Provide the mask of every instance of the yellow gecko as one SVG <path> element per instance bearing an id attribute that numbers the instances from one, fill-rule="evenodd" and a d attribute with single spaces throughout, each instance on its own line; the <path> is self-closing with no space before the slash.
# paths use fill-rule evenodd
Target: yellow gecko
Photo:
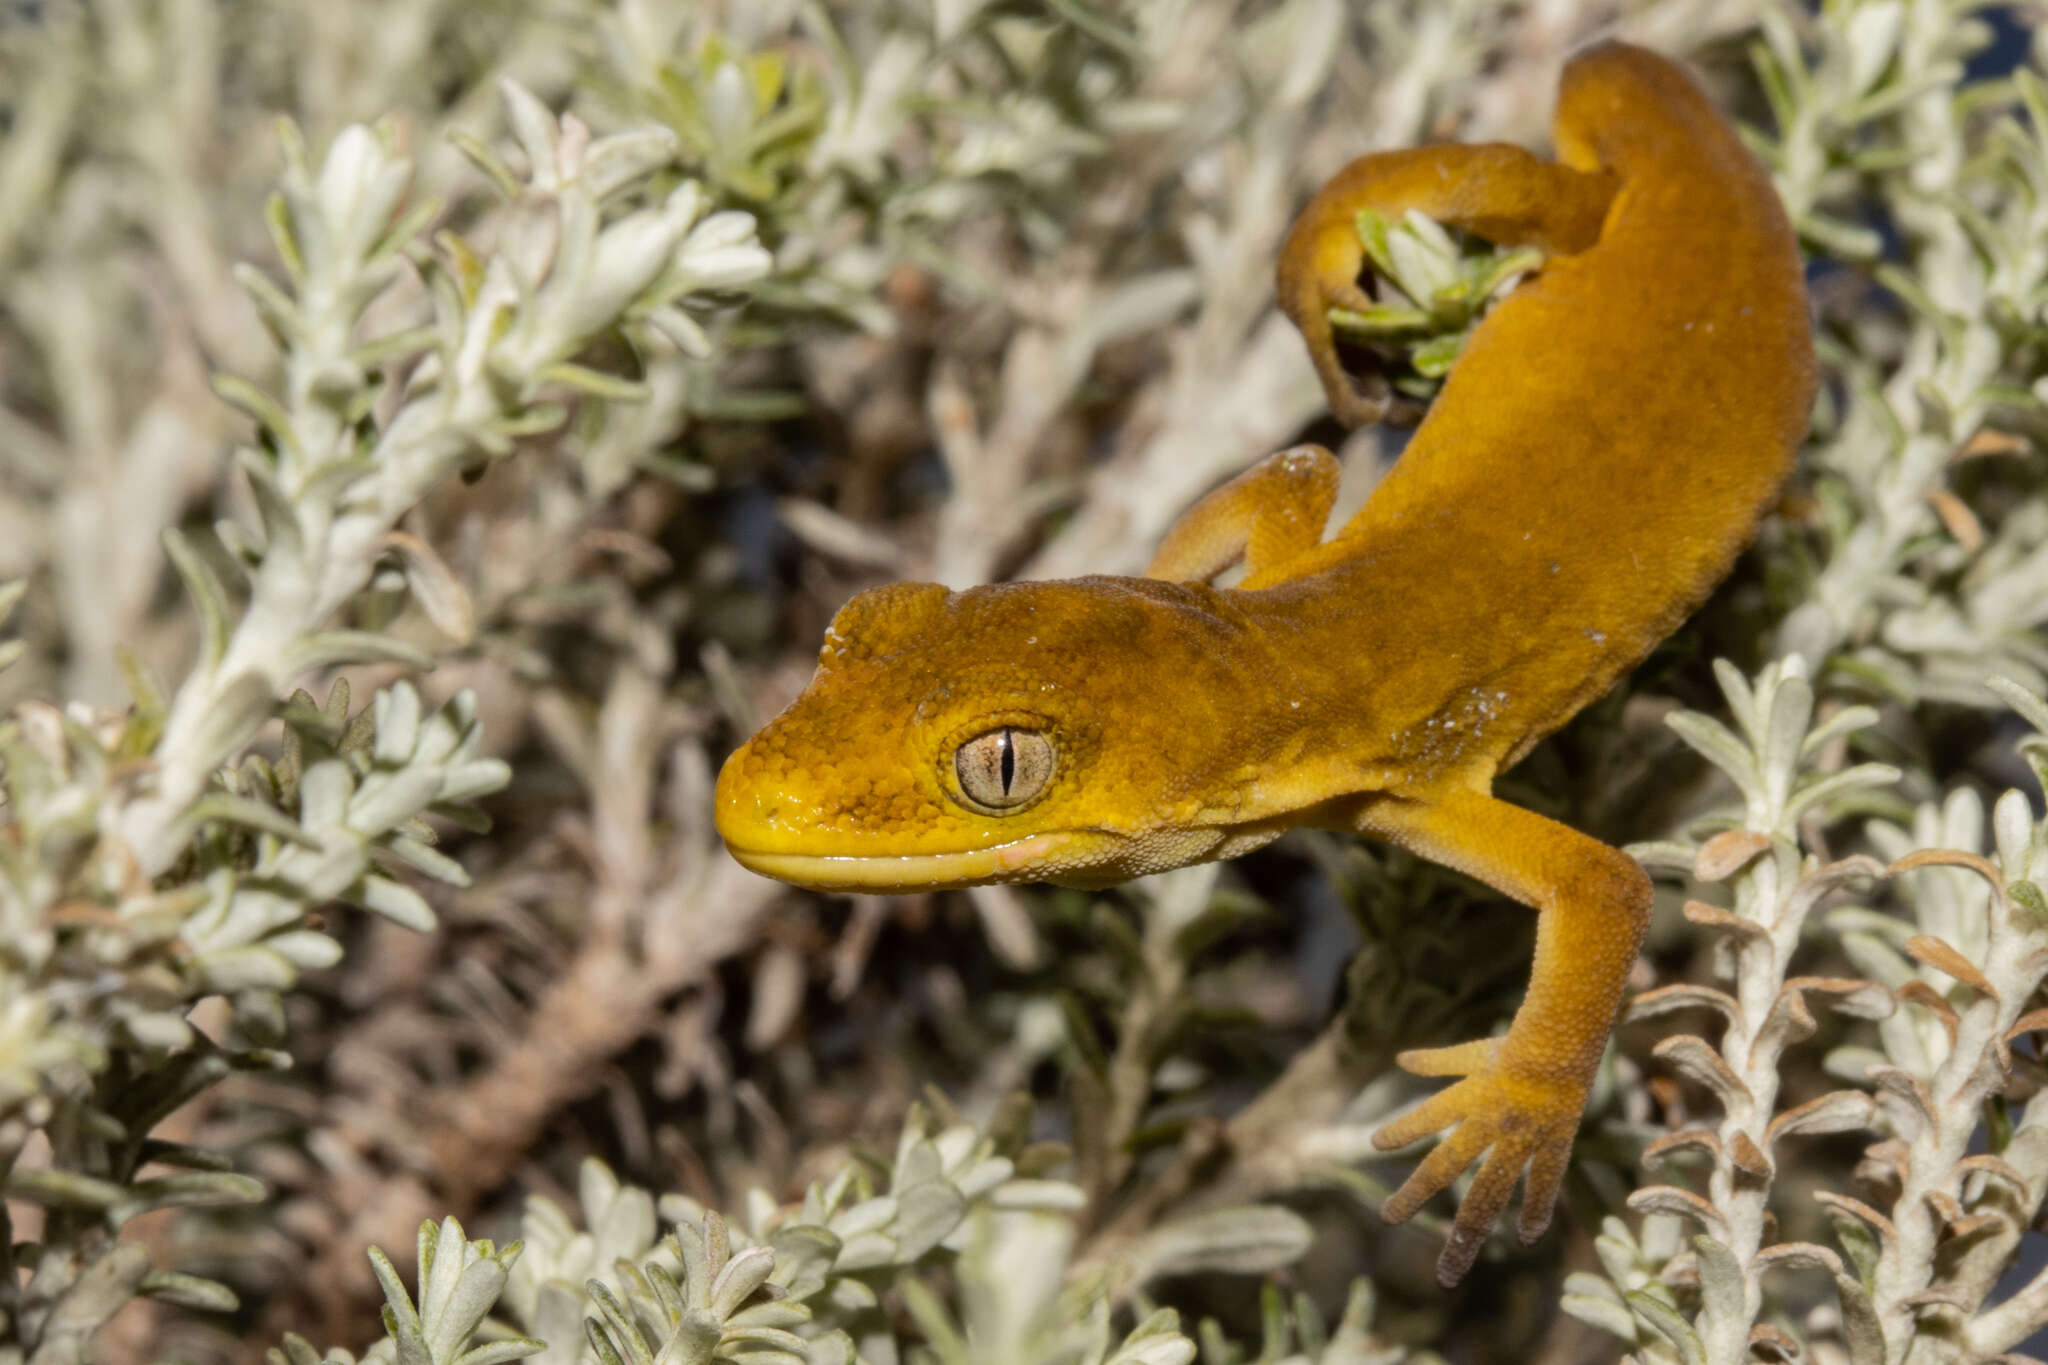
<path id="1" fill-rule="evenodd" d="M 761 873 L 811 888 L 890 892 L 1029 880 L 1098 886 L 1253 849 L 1298 826 L 1356 831 L 1460 870 L 1540 911 L 1531 985 L 1505 1036 L 1401 1055 L 1411 1073 L 1461 1078 L 1377 1133 L 1384 1150 L 1450 1129 L 1382 1210 L 1399 1222 L 1479 1160 L 1438 1267 L 1442 1282 L 1461 1279 L 1524 1173 L 1523 1239 L 1547 1227 L 1590 1082 L 1646 925 L 1651 887 L 1639 865 L 1614 847 L 1490 796 L 1491 781 L 1665 639 L 1725 575 L 1785 476 L 1806 429 L 1816 376 L 1798 246 L 1768 177 L 1702 92 L 1675 65 L 1643 49 L 1607 43 L 1566 65 L 1555 120 L 1556 161 L 1503 145 L 1446 145 L 1365 156 L 1328 182 L 1295 223 L 1278 267 L 1279 300 L 1302 332 L 1337 417 L 1358 424 L 1382 412 L 1339 363 L 1327 310 L 1369 305 L 1355 216 L 1366 207 L 1396 218 L 1410 209 L 1501 244 L 1534 244 L 1548 259 L 1476 328 L 1402 457 L 1354 517 L 1324 541 L 1338 473 L 1328 452 L 1308 446 L 1274 455 L 1197 504 L 1169 534 L 1145 577 L 995 584 L 959 592 L 909 582 L 860 593 L 836 615 L 806 692 L 727 760 L 716 787 L 717 825 L 736 859 Z M 1233 589 L 1209 581 L 1241 559 L 1246 575 Z"/>

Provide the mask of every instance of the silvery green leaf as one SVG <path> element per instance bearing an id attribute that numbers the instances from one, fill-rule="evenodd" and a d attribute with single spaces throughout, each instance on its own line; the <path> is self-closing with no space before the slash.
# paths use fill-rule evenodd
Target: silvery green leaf
<path id="1" fill-rule="evenodd" d="M 1130 1342 L 1120 1348 L 1106 1361 L 1104 1365 L 1186 1365 L 1196 1359 L 1198 1349 L 1193 1341 L 1176 1333 L 1172 1336 L 1155 1336 L 1142 1341 Z"/>
<path id="2" fill-rule="evenodd" d="M 307 929 L 303 929 L 270 936 L 263 941 L 263 946 L 279 954 L 301 971 L 323 970 L 336 964 L 344 954 L 341 945 L 328 935 Z"/>
<path id="3" fill-rule="evenodd" d="M 1690 876 L 1698 858 L 1698 849 L 1693 845 L 1677 841 L 1649 841 L 1625 845 L 1625 851 L 1652 873 L 1665 872 L 1680 876 Z"/>
<path id="4" fill-rule="evenodd" d="M 892 1196 L 877 1196 L 850 1207 L 834 1217 L 831 1222 L 832 1232 L 844 1239 L 886 1226 L 897 1217 L 897 1202 Z"/>
<path id="5" fill-rule="evenodd" d="M 442 338 L 440 332 L 430 325 L 393 331 L 379 336 L 355 348 L 349 355 L 350 361 L 361 371 L 385 370 L 401 362 L 409 361 L 434 348 Z M 432 357 L 420 361 L 422 370 Z M 416 371 L 415 376 L 426 382 Z"/>
<path id="6" fill-rule="evenodd" d="M 682 1273 L 678 1282 L 686 1291 L 691 1301 L 699 1303 L 707 1301 L 709 1286 L 715 1272 L 711 1245 L 711 1229 L 716 1226 L 719 1216 L 708 1212 L 701 1223 L 680 1225 L 671 1233 L 668 1243 L 680 1262 Z"/>
<path id="7" fill-rule="evenodd" d="M 473 744 L 476 734 L 474 692 L 463 690 L 426 718 L 411 753 L 414 762 L 439 763 L 447 761 L 467 744 Z"/>
<path id="8" fill-rule="evenodd" d="M 628 1365 L 628 1358 L 614 1345 L 611 1332 L 595 1320 L 586 1318 L 581 1321 L 589 1350 L 597 1359 L 600 1365 Z M 636 1358 L 633 1365 L 639 1365 Z"/>
<path id="9" fill-rule="evenodd" d="M 184 1308 L 207 1312 L 227 1313 L 236 1311 L 240 1305 L 238 1297 L 227 1285 L 200 1276 L 169 1271 L 153 1271 L 143 1276 L 137 1287 L 138 1294 Z"/>
<path id="10" fill-rule="evenodd" d="M 411 163 L 392 154 L 381 137 L 361 125 L 350 125 L 337 136 L 321 167 L 317 192 L 319 212 L 329 230 L 341 229 L 334 247 L 354 262 L 368 253 L 393 215 L 410 181 Z"/>
<path id="11" fill-rule="evenodd" d="M 429 198 L 418 201 L 392 216 L 371 250 L 386 258 L 386 265 L 394 278 L 400 270 L 401 255 L 424 255 L 423 237 L 429 225 L 439 217 L 444 206 L 438 199 Z M 391 334 L 372 341 L 356 351 L 353 357 L 358 363 L 368 363 L 365 359 L 365 351 L 386 356 L 395 353 L 385 349 L 396 339 L 407 334 Z M 425 347 L 400 342 L 408 347 L 404 355 Z"/>
<path id="12" fill-rule="evenodd" d="M 1858 789 L 1896 785 L 1903 777 L 1901 770 L 1890 765 L 1879 763 L 1863 763 L 1841 771 L 1821 776 L 1798 786 L 1795 793 L 1784 805 L 1784 819 L 1795 820 L 1807 810 L 1820 807 L 1848 792 Z"/>
<path id="13" fill-rule="evenodd" d="M 1717 682 L 1728 700 L 1730 711 L 1753 743 L 1757 736 L 1757 698 L 1747 679 L 1733 663 L 1724 658 L 1716 658 L 1712 666 Z"/>
<path id="14" fill-rule="evenodd" d="M 910 1186 L 899 1196 L 899 1209 L 890 1229 L 896 1243 L 895 1258 L 902 1263 L 913 1263 L 946 1238 L 959 1224 L 967 1208 L 966 1202 L 950 1182 L 934 1179 Z"/>
<path id="15" fill-rule="evenodd" d="M 496 757 L 469 761 L 444 770 L 438 800 L 445 802 L 464 802 L 500 790 L 509 784 L 513 772 L 508 763 Z"/>
<path id="16" fill-rule="evenodd" d="M 285 990 L 296 984 L 299 973 L 285 957 L 263 946 L 245 945 L 206 952 L 194 965 L 207 992 L 229 994 L 252 990 Z"/>
<path id="17" fill-rule="evenodd" d="M 152 1139 L 144 1142 L 142 1149 L 143 1160 L 187 1169 L 221 1171 L 232 1169 L 233 1158 L 223 1153 L 183 1144 Z"/>
<path id="18" fill-rule="evenodd" d="M 432 1336 L 439 1358 L 453 1358 L 457 1351 L 470 1340 L 483 1320 L 496 1305 L 507 1279 L 507 1260 L 516 1255 L 516 1245 L 502 1255 L 494 1254 L 487 1243 L 478 1243 L 474 1247 L 462 1248 L 468 1263 L 462 1266 L 436 1324 L 432 1325 Z"/>
<path id="19" fill-rule="evenodd" d="M 1867 1093 L 1853 1090 L 1836 1090 L 1785 1111 L 1773 1120 L 1768 1130 L 1768 1144 L 1773 1146 L 1787 1136 L 1833 1133 L 1851 1131 L 1867 1126 L 1871 1122 L 1875 1104 Z"/>
<path id="20" fill-rule="evenodd" d="M 280 673 L 290 675 L 344 665 L 379 663 L 395 664 L 418 671 L 427 671 L 434 665 L 432 656 L 418 647 L 388 635 L 356 630 L 331 630 L 303 636 L 281 652 L 277 665 Z"/>
<path id="21" fill-rule="evenodd" d="M 26 591 L 29 581 L 25 578 L 17 578 L 0 584 L 0 623 L 4 623 L 18 605 Z"/>
<path id="22" fill-rule="evenodd" d="M 961 1361 L 969 1358 L 967 1345 L 945 1304 L 931 1288 L 915 1277 L 904 1279 L 900 1288 L 903 1304 L 919 1328 L 925 1340 L 940 1360 Z"/>
<path id="23" fill-rule="evenodd" d="M 442 775 L 430 768 L 409 767 L 393 771 L 376 771 L 363 778 L 350 800 L 346 822 L 349 828 L 364 835 L 375 836 L 393 828 L 425 808 L 439 796 Z"/>
<path id="24" fill-rule="evenodd" d="M 952 1174 L 969 1162 L 977 1148 L 983 1147 L 987 1140 L 972 1126 L 967 1124 L 957 1124 L 944 1130 L 931 1140 L 931 1145 L 938 1162 L 938 1172 Z"/>
<path id="25" fill-rule="evenodd" d="M 772 1279 L 793 1300 L 801 1301 L 809 1298 L 823 1288 L 840 1252 L 841 1240 L 825 1228 L 796 1222 L 779 1228 L 770 1236 L 768 1244 L 776 1252 Z"/>
<path id="26" fill-rule="evenodd" d="M 271 554 L 277 556 L 280 564 L 293 559 L 303 550 L 304 536 L 296 504 L 279 484 L 275 466 L 267 453 L 247 446 L 236 448 L 235 460 L 248 482 L 256 503 L 263 536 Z"/>
<path id="27" fill-rule="evenodd" d="M 1859 973 L 1889 990 L 1897 991 L 1915 978 L 1911 964 L 1882 937 L 1861 931 L 1844 933 L 1840 939 L 1841 949 Z"/>
<path id="28" fill-rule="evenodd" d="M 1086 1207 L 1086 1194 L 1079 1187 L 1069 1182 L 1053 1180 L 1019 1179 L 1009 1181 L 997 1188 L 989 1197 L 991 1207 L 1016 1210 L 1034 1209 L 1057 1212 L 1074 1212 Z"/>
<path id="29" fill-rule="evenodd" d="M 528 162 L 528 175 L 536 185 L 550 189 L 558 187 L 556 147 L 559 135 L 557 121 L 544 103 L 516 79 L 507 76 L 500 79 L 499 90 L 507 121 Z"/>
<path id="30" fill-rule="evenodd" d="M 683 241 L 678 254 L 677 268 L 686 290 L 716 292 L 736 288 L 768 275 L 774 260 L 756 238 L 756 221 L 751 214 L 733 209 L 710 214 L 697 224 Z"/>
<path id="31" fill-rule="evenodd" d="M 825 1336 L 812 1339 L 806 1345 L 805 1357 L 809 1365 L 855 1365 L 856 1355 L 853 1340 L 843 1331 L 835 1331 Z"/>
<path id="32" fill-rule="evenodd" d="M 262 271 L 247 263 L 239 262 L 232 267 L 232 276 L 248 295 L 265 324 L 280 344 L 289 347 L 299 344 L 302 331 L 300 314 L 296 303 Z"/>
<path id="33" fill-rule="evenodd" d="M 365 870 L 366 852 L 358 841 L 344 834 L 334 838 L 317 853 L 292 849 L 278 860 L 275 870 L 278 877 L 292 889 L 289 896 L 260 891 L 246 891 L 237 900 L 252 901 L 267 894 L 281 917 L 295 917 L 300 904 L 307 900 L 320 901 L 338 897 L 359 880 Z"/>
<path id="34" fill-rule="evenodd" d="M 1698 713 L 1680 711 L 1666 717 L 1666 724 L 1691 747 L 1726 772 L 1746 796 L 1762 794 L 1763 783 L 1755 758 L 1735 735 L 1717 721 Z"/>
<path id="35" fill-rule="evenodd" d="M 66 1362 L 92 1359 L 95 1354 L 86 1349 L 99 1329 L 135 1297 L 139 1283 L 149 1270 L 149 1252 L 139 1244 L 120 1242 L 96 1255 L 80 1252 L 81 1266 L 66 1276 L 68 1283 L 40 1313 L 40 1346 L 32 1360 L 37 1365 L 47 1358 Z"/>
<path id="36" fill-rule="evenodd" d="M 262 1182 L 252 1177 L 232 1172 L 199 1171 L 180 1173 L 131 1182 L 113 1216 L 119 1221 L 153 1210 L 174 1207 L 221 1207 L 263 1203 L 267 1192 Z"/>
<path id="37" fill-rule="evenodd" d="M 722 147 L 735 147 L 743 144 L 750 132 L 755 113 L 755 95 L 748 76 L 739 62 L 729 60 L 720 63 L 700 88 L 704 116 L 714 143 Z"/>
<path id="38" fill-rule="evenodd" d="M 2005 676 L 1992 676 L 1986 680 L 1986 686 L 1998 695 L 2032 727 L 2043 734 L 2048 734 L 2048 703 L 2020 684 Z"/>
<path id="39" fill-rule="evenodd" d="M 812 1311 L 808 1306 L 770 1297 L 763 1299 L 737 1311 L 726 1320 L 728 1335 L 740 1332 L 752 1333 L 757 1329 L 773 1329 L 779 1331 L 798 1331 L 812 1322 Z"/>
<path id="40" fill-rule="evenodd" d="M 192 827 L 211 821 L 241 826 L 302 847 L 317 848 L 321 845 L 295 821 L 268 803 L 223 792 L 212 792 L 196 801 L 188 810 L 186 822 Z"/>
<path id="41" fill-rule="evenodd" d="M 126 1197 L 126 1190 L 121 1185 L 72 1172 L 49 1168 L 16 1168 L 5 1175 L 4 1188 L 8 1198 L 44 1206 L 99 1210 L 111 1208 Z"/>
<path id="42" fill-rule="evenodd" d="M 963 1198 L 971 1202 L 995 1190 L 1011 1179 L 1015 1168 L 1013 1162 L 1006 1158 L 996 1157 L 976 1163 L 964 1170 L 956 1170 L 952 1182 Z"/>
<path id="43" fill-rule="evenodd" d="M 394 1336 L 418 1336 L 420 1329 L 419 1318 L 411 1299 L 389 1258 L 381 1249 L 373 1246 L 367 1254 L 386 1301 L 387 1325 Z"/>
<path id="44" fill-rule="evenodd" d="M 593 1203 L 586 1185 L 582 1201 L 598 1256 L 615 1259 L 620 1257 L 641 1258 L 654 1246 L 657 1228 L 652 1198 L 647 1191 L 633 1187 L 619 1187 L 607 1201 Z"/>
<path id="45" fill-rule="evenodd" d="M 1625 1304 L 1620 1291 L 1600 1276 L 1587 1272 L 1573 1272 L 1566 1277 L 1564 1293 L 1560 1301 L 1561 1310 L 1580 1320 L 1632 1344 L 1637 1338 L 1636 1323 Z"/>
<path id="46" fill-rule="evenodd" d="M 711 1285 L 708 1306 L 713 1313 L 722 1319 L 731 1317 L 760 1286 L 766 1282 L 775 1268 L 775 1254 L 770 1248 L 757 1246 L 736 1254 L 726 1265 Z"/>
<path id="47" fill-rule="evenodd" d="M 502 196 L 509 200 L 517 197 L 521 190 L 520 180 L 487 142 L 465 129 L 450 129 L 445 135 L 448 141 L 468 160 L 489 178 Z"/>
<path id="48" fill-rule="evenodd" d="M 1440 292 L 1457 280 L 1455 253 L 1441 227 L 1418 214 L 1412 213 L 1388 231 L 1386 242 L 1393 282 L 1414 302 L 1426 308 Z"/>
<path id="49" fill-rule="evenodd" d="M 213 380 L 213 391 L 225 402 L 246 414 L 268 433 L 290 454 L 303 458 L 302 443 L 295 424 L 286 410 L 274 397 L 248 381 L 234 375 L 216 375 Z"/>
<path id="50" fill-rule="evenodd" d="M 679 308 L 671 304 L 664 304 L 647 311 L 644 319 L 654 326 L 686 355 L 693 359 L 701 360 L 710 358 L 714 351 L 710 338 L 698 324 Z"/>
<path id="51" fill-rule="evenodd" d="M 880 1232 L 868 1232 L 845 1238 L 834 1268 L 842 1272 L 851 1272 L 893 1264 L 898 1261 L 894 1239 Z"/>
<path id="52" fill-rule="evenodd" d="M 1818 723 L 1807 735 L 1801 746 L 1801 757 L 1812 756 L 1822 747 L 1836 738 L 1876 724 L 1880 718 L 1877 709 L 1869 706 L 1858 705 L 1845 707 Z"/>
<path id="53" fill-rule="evenodd" d="M 1832 1049 L 1823 1057 L 1822 1066 L 1828 1075 L 1854 1083 L 1867 1083 L 1871 1068 L 1886 1064 L 1889 1060 L 1886 1054 L 1873 1048 L 1858 1046 L 1845 1046 Z"/>
<path id="54" fill-rule="evenodd" d="M 2009 881 L 2015 882 L 2028 878 L 2035 841 L 2035 831 L 2030 804 L 2024 794 L 2016 790 L 2008 790 L 1998 799 L 1993 812 L 1993 829 L 2001 870 Z"/>
<path id="55" fill-rule="evenodd" d="M 1773 797 L 1774 806 L 1781 804 L 1796 768 L 1802 742 L 1811 718 L 1813 703 L 1813 688 L 1803 677 L 1790 676 L 1782 678 L 1772 698 L 1764 733 L 1757 739 L 1757 759 Z"/>
<path id="56" fill-rule="evenodd" d="M 681 226 L 656 209 L 638 211 L 605 227 L 593 246 L 587 276 L 556 324 L 565 338 L 592 336 L 618 319 L 634 299 L 668 266 L 681 234 Z"/>
<path id="57" fill-rule="evenodd" d="M 1703 1346 L 1692 1327 L 1672 1305 L 1648 1292 L 1631 1292 L 1625 1296 L 1630 1309 L 1638 1320 L 1671 1345 L 1683 1365 L 1707 1365 Z"/>
<path id="58" fill-rule="evenodd" d="M 1894 56 L 1906 18 L 1906 5 L 1899 0 L 1873 0 L 1850 8 L 1840 32 L 1848 58 L 1843 95 L 1853 98 L 1870 90 Z"/>
<path id="59" fill-rule="evenodd" d="M 546 1342 L 527 1337 L 509 1337 L 473 1346 L 454 1359 L 453 1365 L 498 1365 L 540 1354 L 549 1348 Z"/>
<path id="60" fill-rule="evenodd" d="M 449 885 L 465 887 L 470 884 L 469 874 L 461 864 L 414 838 L 401 837 L 389 840 L 382 846 L 421 873 Z"/>
<path id="61" fill-rule="evenodd" d="M 127 1016 L 122 1022 L 123 1029 L 138 1046 L 169 1051 L 179 1050 L 191 1045 L 194 1031 L 184 1018 L 176 1014 L 160 1011 L 144 1011 Z"/>
<path id="62" fill-rule="evenodd" d="M 311 1344 L 297 1334 L 287 1332 L 283 1338 L 281 1347 L 268 1350 L 265 1356 L 267 1365 L 349 1365 L 341 1356 L 323 1357 Z M 8 1365 L 18 1365 L 15 1361 Z"/>
<path id="63" fill-rule="evenodd" d="M 591 144 L 584 156 L 580 182 L 585 191 L 601 202 L 609 198 L 616 192 L 666 166 L 676 155 L 678 144 L 675 134 L 666 126 L 646 126 L 606 136 Z"/>
<path id="64" fill-rule="evenodd" d="M 541 367 L 536 377 L 541 382 L 561 385 L 587 397 L 609 402 L 639 403 L 647 401 L 653 392 L 647 384 L 567 361 L 560 361 Z"/>
<path id="65" fill-rule="evenodd" d="M 402 681 L 377 693 L 372 702 L 376 739 L 373 754 L 374 762 L 383 765 L 401 764 L 411 757 L 418 739 L 422 707 L 417 690 Z"/>
<path id="66" fill-rule="evenodd" d="M 200 657 L 206 667 L 217 666 L 225 653 L 227 640 L 232 630 L 230 619 L 232 613 L 227 594 L 211 567 L 176 528 L 167 528 L 162 534 L 162 543 L 196 608 L 201 624 Z"/>
<path id="67" fill-rule="evenodd" d="M 881 1303 L 875 1291 L 860 1279 L 841 1276 L 830 1280 L 822 1303 L 834 1313 L 844 1316 L 853 1316 L 875 1308 Z"/>
<path id="68" fill-rule="evenodd" d="M 748 1365 L 780 1365 L 784 1361 L 792 1365 L 805 1365 L 804 1339 L 794 1333 L 772 1327 L 736 1327 L 728 1322 L 720 1338 L 720 1354 L 728 1354 Z"/>
<path id="69" fill-rule="evenodd" d="M 1258 1205 L 1221 1209 L 1189 1215 L 1161 1224 L 1139 1238 L 1128 1255 L 1135 1282 L 1144 1282 L 1161 1275 L 1212 1271 L 1257 1275 L 1294 1262 L 1314 1240 L 1312 1230 L 1300 1216 L 1278 1206 Z"/>
<path id="70" fill-rule="evenodd" d="M 1711 1237 L 1697 1235 L 1692 1243 L 1696 1253 L 1702 1298 L 1700 1320 L 1719 1353 L 1739 1352 L 1747 1340 L 1750 1316 L 1744 1311 L 1746 1285 L 1744 1273 L 1733 1252 L 1726 1244 Z"/>
<path id="71" fill-rule="evenodd" d="M 1842 1332 L 1849 1351 L 1851 1365 L 1885 1365 L 1889 1357 L 1881 1321 L 1869 1296 L 1855 1278 L 1844 1274 L 1835 1277 L 1842 1310 Z"/>
<path id="72" fill-rule="evenodd" d="M 422 1220 L 416 1239 L 417 1274 L 417 1306 L 422 1332 L 432 1332 L 458 1282 L 467 1259 L 467 1241 L 459 1222 L 450 1215 L 437 1224 L 430 1220 Z"/>
<path id="73" fill-rule="evenodd" d="M 469 592 L 432 548 L 416 537 L 404 536 L 402 541 L 405 578 L 410 595 L 431 622 L 454 644 L 469 644 L 475 633 L 475 608 Z M 401 532 L 387 535 L 387 543 L 398 543 Z"/>

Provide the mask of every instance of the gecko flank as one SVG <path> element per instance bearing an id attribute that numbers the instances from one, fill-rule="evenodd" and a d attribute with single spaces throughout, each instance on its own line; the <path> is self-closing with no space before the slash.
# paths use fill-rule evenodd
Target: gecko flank
<path id="1" fill-rule="evenodd" d="M 1336 464 L 1316 447 L 1277 454 L 1198 503 L 1168 536 L 1146 576 L 945 589 L 906 583 L 859 595 L 832 622 L 814 680 L 798 700 L 730 758 L 717 783 L 717 824 L 736 858 L 767 875 L 818 888 L 896 891 L 1039 879 L 1094 886 L 1247 850 L 1299 825 L 1355 831 L 1461 870 L 1540 911 L 1527 997 L 1503 1037 L 1403 1055 L 1411 1072 L 1461 1078 L 1379 1133 L 1387 1148 L 1450 1130 L 1383 1210 L 1398 1221 L 1480 1161 L 1438 1268 L 1446 1284 L 1462 1276 L 1524 1174 L 1520 1232 L 1531 1239 L 1547 1225 L 1591 1079 L 1649 914 L 1649 881 L 1618 849 L 1490 796 L 1494 776 L 1608 687 L 1680 623 L 1728 570 L 1787 471 L 1805 431 L 1815 372 L 1797 246 L 1768 178 L 1696 85 L 1649 51 L 1612 43 L 1577 56 L 1564 71 L 1551 161 L 1512 147 L 1449 145 L 1366 156 L 1333 178 L 1296 222 L 1279 265 L 1279 299 L 1305 338 L 1336 415 L 1353 424 L 1380 416 L 1383 394 L 1339 364 L 1326 310 L 1366 304 L 1356 213 L 1418 211 L 1502 244 L 1536 244 L 1548 260 L 1477 327 L 1403 456 L 1357 514 L 1326 542 Z M 1229 590 L 1208 581 L 1242 559 L 1247 577 Z"/>

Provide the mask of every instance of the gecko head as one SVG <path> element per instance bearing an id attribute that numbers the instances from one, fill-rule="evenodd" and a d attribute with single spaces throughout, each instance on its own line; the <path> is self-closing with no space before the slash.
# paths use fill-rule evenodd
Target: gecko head
<path id="1" fill-rule="evenodd" d="M 1245 633 L 1209 589 L 1138 579 L 1094 578 L 1073 581 L 992 585 L 955 593 L 931 584 L 898 584 L 860 594 L 838 613 L 827 632 L 816 674 L 796 701 L 727 759 L 716 786 L 716 826 L 737 860 L 764 875 L 819 889 L 894 891 L 1033 880 L 1104 884 L 1199 860 L 1223 841 L 1214 796 L 1241 767 L 1246 736 L 1236 711 L 1260 685 Z"/>

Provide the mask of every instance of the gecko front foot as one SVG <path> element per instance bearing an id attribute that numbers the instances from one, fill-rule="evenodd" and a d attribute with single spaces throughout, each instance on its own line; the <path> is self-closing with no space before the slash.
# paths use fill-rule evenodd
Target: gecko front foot
<path id="1" fill-rule="evenodd" d="M 1590 1084 L 1518 1053 L 1512 1034 L 1453 1046 L 1404 1052 L 1396 1059 L 1404 1069 L 1422 1076 L 1463 1076 L 1461 1080 L 1381 1127 L 1372 1140 L 1380 1150 L 1392 1150 L 1448 1128 L 1452 1130 L 1423 1160 L 1380 1210 L 1388 1223 L 1403 1223 L 1479 1158 L 1485 1156 L 1475 1180 L 1459 1206 L 1452 1231 L 1438 1261 L 1437 1279 L 1447 1289 L 1467 1274 L 1525 1169 L 1529 1178 L 1517 1230 L 1524 1243 L 1532 1242 L 1548 1227 Z"/>

